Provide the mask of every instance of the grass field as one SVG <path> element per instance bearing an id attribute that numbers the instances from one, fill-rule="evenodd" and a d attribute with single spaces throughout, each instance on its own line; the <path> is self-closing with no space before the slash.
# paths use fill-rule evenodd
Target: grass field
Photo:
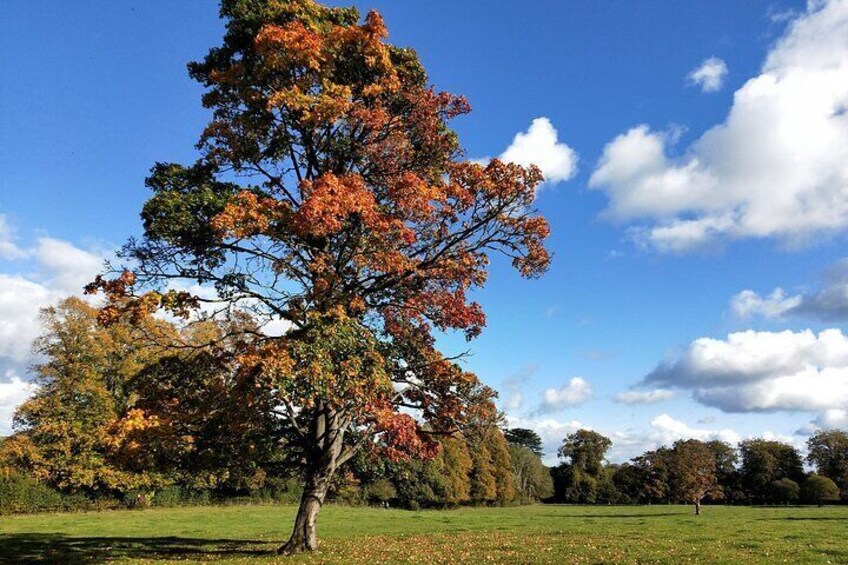
<path id="1" fill-rule="evenodd" d="M 109 563 L 154 564 L 209 562 L 225 564 L 318 563 L 359 564 L 392 563 L 621 563 L 644 564 L 716 563 L 729 564 L 772 563 L 848 563 L 848 507 L 786 508 L 706 507 L 703 516 L 693 517 L 690 507 L 676 506 L 610 507 L 541 505 L 509 508 L 474 508 L 449 511 L 408 511 L 328 506 L 323 509 L 318 523 L 323 547 L 315 554 L 290 558 L 277 557 L 272 551 L 286 536 L 295 508 L 274 506 L 208 507 L 0 517 L 0 564 L 81 564 Z"/>

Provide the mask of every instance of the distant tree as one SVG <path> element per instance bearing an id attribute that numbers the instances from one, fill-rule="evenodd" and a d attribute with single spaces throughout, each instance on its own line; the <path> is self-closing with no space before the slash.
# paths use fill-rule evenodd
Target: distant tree
<path id="1" fill-rule="evenodd" d="M 509 450 L 509 446 L 501 430 L 493 426 L 487 430 L 484 440 L 487 444 L 490 452 L 496 487 L 496 501 L 501 504 L 506 504 L 512 501 L 516 495 L 515 482 Z"/>
<path id="2" fill-rule="evenodd" d="M 649 499 L 645 490 L 645 486 L 647 475 L 644 468 L 635 464 L 629 463 L 623 463 L 615 468 L 612 475 L 612 480 L 615 487 L 619 494 L 621 503 L 635 503 L 648 502 Z"/>
<path id="3" fill-rule="evenodd" d="M 784 478 L 771 482 L 772 498 L 773 502 L 777 504 L 791 504 L 797 502 L 800 496 L 800 486 L 793 480 Z"/>
<path id="4" fill-rule="evenodd" d="M 666 447 L 661 447 L 656 450 L 647 452 L 633 459 L 634 466 L 638 471 L 643 481 L 642 486 L 642 492 L 647 502 L 658 502 L 667 501 L 671 495 L 671 474 L 673 467 L 673 460 L 671 450 Z"/>
<path id="5" fill-rule="evenodd" d="M 801 497 L 805 502 L 822 506 L 824 502 L 839 500 L 840 496 L 839 488 L 831 479 L 815 474 L 810 474 L 801 485 Z"/>
<path id="6" fill-rule="evenodd" d="M 430 470 L 430 477 L 438 475 L 439 480 L 435 489 L 436 494 L 446 505 L 451 506 L 467 503 L 471 497 L 471 483 L 470 476 L 472 465 L 472 459 L 469 453 L 468 444 L 463 438 L 445 437 L 440 440 L 441 450 L 439 455 L 432 463 L 428 463 Z"/>
<path id="7" fill-rule="evenodd" d="M 388 479 L 378 479 L 365 487 L 364 494 L 367 500 L 373 504 L 384 505 L 395 498 L 397 495 L 397 491 L 393 484 Z"/>
<path id="8" fill-rule="evenodd" d="M 675 442 L 670 452 L 671 457 L 670 484 L 673 497 L 692 503 L 695 508 L 695 514 L 700 516 L 702 500 L 706 497 L 721 498 L 722 494 L 721 488 L 718 483 L 718 475 L 715 454 L 710 446 L 698 440 L 680 440 Z"/>
<path id="9" fill-rule="evenodd" d="M 604 457 L 612 444 L 610 439 L 594 431 L 582 429 L 566 436 L 558 452 L 559 457 L 565 460 L 572 467 L 590 476 L 598 477 L 602 474 Z"/>
<path id="10" fill-rule="evenodd" d="M 497 488 L 492 460 L 488 447 L 485 443 L 478 443 L 470 452 L 471 456 L 472 466 L 470 474 L 471 490 L 471 499 L 477 503 L 486 503 L 493 502 L 497 496 Z"/>
<path id="11" fill-rule="evenodd" d="M 559 457 L 564 460 L 554 472 L 555 490 L 559 499 L 569 502 L 595 503 L 601 484 L 605 478 L 604 467 L 604 456 L 612 444 L 610 439 L 596 432 L 583 429 L 566 436 L 558 452 Z"/>
<path id="12" fill-rule="evenodd" d="M 39 387 L 34 395 L 17 408 L 14 418 L 15 434 L 4 443 L 5 459 L 49 485 L 62 490 L 95 493 L 123 492 L 129 489 L 166 482 L 165 478 L 142 472 L 127 471 L 114 464 L 112 446 L 115 439 L 113 426 L 126 410 L 129 402 L 129 382 L 140 369 L 153 362 L 163 351 L 144 346 L 144 334 L 152 332 L 173 336 L 172 328 L 163 322 L 145 318 L 136 326 L 117 324 L 104 329 L 97 324 L 98 311 L 81 299 L 69 298 L 56 305 L 43 309 L 41 315 L 44 330 L 34 346 L 42 360 L 35 367 Z"/>
<path id="13" fill-rule="evenodd" d="M 527 448 L 541 458 L 544 454 L 542 441 L 539 435 L 534 430 L 523 428 L 504 429 L 504 435 L 508 444 Z"/>
<path id="14" fill-rule="evenodd" d="M 292 327 L 283 335 L 248 338 L 239 361 L 243 373 L 258 372 L 277 395 L 290 436 L 287 445 L 300 444 L 305 488 L 289 541 L 279 549 L 284 554 L 317 548 L 317 517 L 337 470 L 367 444 L 379 445 L 395 458 L 436 456 L 432 432 L 455 432 L 476 412 L 493 412 L 492 392 L 436 349 L 434 331 L 459 330 L 470 340 L 485 326 L 485 313 L 469 292 L 484 285 L 491 257 L 504 255 L 524 277 L 540 276 L 551 260 L 543 244 L 550 227 L 533 206 L 542 171 L 494 159 L 484 165 L 467 161 L 448 121 L 471 110 L 465 98 L 434 90 L 416 53 L 387 43 L 387 28 L 377 11 L 362 19 L 355 8 L 326 7 L 311 0 L 222 0 L 220 12 L 226 27 L 222 44 L 188 67 L 191 76 L 205 88 L 203 103 L 212 117 L 198 144 L 201 156 L 194 164 L 157 163 L 146 183 L 154 192 L 142 209 L 143 236 L 128 243 L 120 254 L 127 264 L 88 288 L 105 292 L 111 301 L 102 312 L 103 321 L 161 309 L 185 313 L 206 300 L 223 313 L 246 308 L 263 321 L 287 321 Z M 215 299 L 173 288 L 178 285 L 216 289 Z"/>
<path id="15" fill-rule="evenodd" d="M 842 492 L 848 491 L 848 432 L 840 430 L 829 430 L 818 432 L 810 438 L 807 443 L 809 453 L 807 457 L 808 462 L 814 464 L 818 474 L 829 478 L 835 482 Z"/>
<path id="16" fill-rule="evenodd" d="M 751 499 L 757 502 L 769 502 L 771 483 L 782 478 L 787 478 L 797 482 L 803 481 L 804 476 L 803 465 L 801 457 L 797 449 L 790 445 L 781 442 L 761 439 L 753 439 L 740 442 L 741 465 L 740 472 L 743 486 Z"/>
<path id="17" fill-rule="evenodd" d="M 713 453 L 716 464 L 716 471 L 718 479 L 718 483 L 721 488 L 722 494 L 721 500 L 732 503 L 735 502 L 740 502 L 745 498 L 742 489 L 740 472 L 737 467 L 739 459 L 739 454 L 736 448 L 725 442 L 718 440 L 712 440 L 705 443 Z M 710 495 L 706 498 L 711 499 Z"/>
<path id="18" fill-rule="evenodd" d="M 549 470 L 543 463 L 538 455 L 527 447 L 513 444 L 508 447 L 518 497 L 524 500 L 535 501 L 547 498 L 553 495 L 553 481 Z"/>
<path id="19" fill-rule="evenodd" d="M 616 504 L 626 502 L 623 498 L 614 481 L 613 478 L 618 466 L 616 465 L 606 465 L 600 478 L 599 479 L 596 498 L 596 502 L 602 504 Z"/>

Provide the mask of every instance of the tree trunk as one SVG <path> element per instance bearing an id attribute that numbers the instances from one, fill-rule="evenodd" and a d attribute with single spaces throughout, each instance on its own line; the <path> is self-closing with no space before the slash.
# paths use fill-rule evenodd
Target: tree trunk
<path id="1" fill-rule="evenodd" d="M 288 541 L 278 549 L 278 553 L 285 555 L 315 550 L 318 546 L 317 533 L 317 517 L 326 496 L 332 473 L 320 477 L 316 476 L 310 477 L 307 481 L 301 498 L 292 533 Z"/>
<path id="2" fill-rule="evenodd" d="M 701 500 L 696 498 L 695 503 L 695 515 L 700 515 L 701 513 Z"/>
<path id="3" fill-rule="evenodd" d="M 342 449 L 344 430 L 340 428 L 341 417 L 333 413 L 323 413 L 318 415 L 315 427 L 316 447 L 312 460 L 307 469 L 307 475 L 292 533 L 288 541 L 278 549 L 277 553 L 285 555 L 313 551 L 318 548 L 317 529 L 317 517 L 328 491 L 339 462 Z"/>

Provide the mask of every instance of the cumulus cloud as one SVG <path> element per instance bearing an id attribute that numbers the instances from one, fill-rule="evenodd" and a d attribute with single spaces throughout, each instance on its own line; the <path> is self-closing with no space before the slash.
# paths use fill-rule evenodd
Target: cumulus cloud
<path id="1" fill-rule="evenodd" d="M 573 420 L 562 422 L 550 417 L 534 417 L 526 418 L 506 415 L 506 425 L 510 428 L 526 428 L 534 430 L 542 439 L 545 462 L 550 465 L 555 463 L 557 451 L 561 445 L 564 437 L 581 429 L 592 429 L 579 421 Z"/>
<path id="2" fill-rule="evenodd" d="M 721 89 L 728 71 L 726 63 L 722 59 L 715 57 L 710 57 L 702 62 L 700 66 L 689 73 L 687 79 L 690 84 L 700 86 L 703 92 L 715 92 Z"/>
<path id="3" fill-rule="evenodd" d="M 812 435 L 821 430 L 838 429 L 844 429 L 848 430 L 848 410 L 844 409 L 834 408 L 825 411 L 818 415 L 815 419 L 808 423 L 795 432 L 798 435 L 807 436 Z"/>
<path id="4" fill-rule="evenodd" d="M 715 407 L 727 412 L 786 411 L 819 411 L 848 406 L 848 338 L 838 329 L 826 329 L 817 334 L 810 330 L 799 331 L 765 332 L 746 331 L 731 334 L 724 340 L 703 337 L 693 341 L 682 354 L 661 364 L 643 380 L 646 384 L 691 390 L 694 399 L 702 404 Z"/>
<path id="5" fill-rule="evenodd" d="M 26 252 L 15 244 L 14 237 L 14 231 L 3 214 L 0 214 L 0 258 L 9 260 L 18 259 L 26 256 Z"/>
<path id="6" fill-rule="evenodd" d="M 83 285 L 94 278 L 103 265 L 103 257 L 97 253 L 79 248 L 65 241 L 46 237 L 37 240 L 33 246 L 26 248 L 15 246 L 15 257 L 22 262 L 14 264 L 18 270 L 14 272 L 0 272 L 0 435 L 9 432 L 12 414 L 16 406 L 31 394 L 34 389 L 25 379 L 26 369 L 32 358 L 32 342 L 40 332 L 39 312 L 43 307 L 52 304 L 69 295 L 81 293 Z M 0 256 L 4 253 L 8 258 L 8 249 L 0 246 Z"/>
<path id="7" fill-rule="evenodd" d="M 614 397 L 614 401 L 625 404 L 652 404 L 669 400 L 675 396 L 675 392 L 667 389 L 654 389 L 656 390 L 640 391 L 633 390 L 617 393 Z"/>
<path id="8" fill-rule="evenodd" d="M 786 296 L 783 290 L 779 287 L 767 296 L 763 296 L 750 289 L 744 290 L 731 298 L 731 307 L 734 313 L 741 317 L 759 316 L 767 318 L 779 318 L 793 316 L 807 317 L 830 322 L 848 320 L 848 259 L 841 259 L 824 274 L 819 288 L 809 293 L 803 293 L 792 296 Z"/>
<path id="9" fill-rule="evenodd" d="M 592 397 L 592 388 L 588 381 L 580 377 L 575 377 L 570 379 L 566 385 L 560 388 L 549 388 L 544 391 L 542 397 L 542 403 L 539 410 L 543 413 L 556 411 L 566 407 L 580 405 Z"/>
<path id="10" fill-rule="evenodd" d="M 524 388 L 536 373 L 539 367 L 537 364 L 527 364 L 515 373 L 506 377 L 501 381 L 503 393 L 501 403 L 502 409 L 509 411 L 516 411 L 522 407 L 524 398 Z"/>
<path id="11" fill-rule="evenodd" d="M 7 371 L 5 376 L 10 380 L 7 382 L 0 382 L 0 437 L 11 434 L 11 423 L 14 412 L 17 407 L 34 393 L 37 387 L 32 383 L 27 382 L 23 380 L 11 371 Z"/>
<path id="12" fill-rule="evenodd" d="M 806 243 L 818 235 L 841 232 L 848 227 L 848 88 L 848 3 L 842 0 L 810 2 L 807 11 L 793 20 L 768 54 L 760 72 L 736 91 L 726 120 L 707 131 L 676 156 L 671 153 L 678 139 L 674 132 L 655 131 L 646 125 L 639 125 L 610 141 L 589 181 L 590 188 L 605 192 L 609 199 L 606 217 L 637 223 L 632 234 L 640 242 L 662 251 L 683 252 L 718 241 L 742 238 L 775 238 L 792 247 Z"/>
<path id="13" fill-rule="evenodd" d="M 559 141 L 557 131 L 547 117 L 540 117 L 533 120 L 527 131 L 517 133 L 509 147 L 500 156 L 501 160 L 527 166 L 534 164 L 540 168 L 544 176 L 546 182 L 554 183 L 561 182 L 571 179 L 577 172 L 578 157 L 575 151 L 565 143 Z"/>
<path id="14" fill-rule="evenodd" d="M 731 429 L 710 429 L 693 427 L 680 420 L 674 418 L 667 413 L 663 413 L 653 418 L 648 429 L 643 429 L 616 431 L 608 434 L 613 443 L 609 453 L 609 460 L 616 462 L 623 462 L 642 454 L 647 451 L 656 449 L 662 446 L 669 446 L 678 440 L 695 439 L 703 441 L 719 440 L 732 444 L 736 444 L 742 439 L 740 434 Z"/>
<path id="15" fill-rule="evenodd" d="M 786 296 L 782 288 L 776 288 L 769 296 L 762 296 L 751 290 L 744 290 L 731 298 L 731 308 L 735 315 L 742 318 L 748 318 L 752 316 L 760 316 L 768 318 L 778 318 L 795 309 L 802 303 L 802 296 Z"/>

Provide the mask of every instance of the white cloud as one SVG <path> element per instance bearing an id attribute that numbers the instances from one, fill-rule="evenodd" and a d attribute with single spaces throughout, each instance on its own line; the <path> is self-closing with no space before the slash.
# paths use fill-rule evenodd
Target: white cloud
<path id="1" fill-rule="evenodd" d="M 550 412 L 558 410 L 568 406 L 575 406 L 583 403 L 592 397 L 592 389 L 590 384 L 584 379 L 580 377 L 574 377 L 564 386 L 560 388 L 548 388 L 543 393 L 543 399 L 540 408 L 540 412 Z"/>
<path id="2" fill-rule="evenodd" d="M 616 402 L 627 404 L 651 404 L 669 400 L 675 396 L 675 392 L 667 389 L 656 389 L 647 391 L 627 391 L 618 393 L 613 397 Z"/>
<path id="3" fill-rule="evenodd" d="M 812 435 L 821 430 L 838 429 L 843 429 L 848 430 L 848 410 L 841 408 L 835 408 L 826 410 L 820 414 L 812 421 L 805 425 L 794 433 L 805 436 Z"/>
<path id="4" fill-rule="evenodd" d="M 34 389 L 25 379 L 26 366 L 33 360 L 32 343 L 41 331 L 39 316 L 40 310 L 72 294 L 81 294 L 83 285 L 91 280 L 102 269 L 103 257 L 93 252 L 81 249 L 65 241 L 42 236 L 34 246 L 23 251 L 19 246 L 14 248 L 20 251 L 16 258 L 27 260 L 16 266 L 20 272 L 0 272 L 0 434 L 7 433 L 10 429 L 12 413 L 17 405 L 28 397 Z M 5 225 L 0 222 L 0 229 Z"/>
<path id="5" fill-rule="evenodd" d="M 645 383 L 691 390 L 695 401 L 730 412 L 773 411 L 781 410 L 798 411 L 819 411 L 848 406 L 848 338 L 838 329 L 828 329 L 816 334 L 810 330 L 799 331 L 765 332 L 748 331 L 729 334 L 726 340 L 700 338 L 692 342 L 681 356 L 661 364 L 645 378 Z"/>
<path id="6" fill-rule="evenodd" d="M 679 420 L 677 420 L 667 414 L 662 414 L 651 420 L 651 426 L 653 430 L 652 438 L 660 445 L 668 445 L 678 440 L 695 439 L 703 441 L 719 440 L 732 444 L 736 444 L 741 440 L 741 436 L 736 432 L 730 429 L 715 430 L 694 428 Z"/>
<path id="7" fill-rule="evenodd" d="M 700 86 L 703 92 L 714 92 L 721 89 L 728 71 L 726 63 L 722 59 L 715 57 L 710 57 L 702 62 L 700 66 L 688 74 L 687 79 L 691 84 Z"/>
<path id="8" fill-rule="evenodd" d="M 59 291 L 69 294 L 81 294 L 85 285 L 93 280 L 94 276 L 103 269 L 104 260 L 102 254 L 97 254 L 78 248 L 66 241 L 45 237 L 38 240 L 34 253 L 36 259 L 47 277 L 46 285 Z"/>
<path id="9" fill-rule="evenodd" d="M 621 462 L 629 460 L 650 450 L 654 450 L 662 446 L 669 446 L 678 440 L 695 439 L 705 441 L 720 440 L 734 445 L 742 439 L 741 435 L 732 429 L 716 429 L 694 428 L 682 421 L 674 418 L 668 414 L 664 413 L 653 418 L 648 429 L 617 431 L 607 434 L 611 439 L 613 443 L 609 453 L 609 460 L 616 462 Z"/>
<path id="10" fill-rule="evenodd" d="M 546 182 L 556 183 L 568 180 L 576 174 L 578 157 L 575 151 L 566 144 L 559 141 L 557 131 L 547 117 L 541 117 L 533 120 L 527 131 L 516 134 L 511 144 L 500 156 L 501 160 L 527 166 L 534 164 L 540 168 L 544 176 Z"/>
<path id="11" fill-rule="evenodd" d="M 590 188 L 604 191 L 609 198 L 607 217 L 628 221 L 643 220 L 634 233 L 641 241 L 664 251 L 685 251 L 718 240 L 745 238 L 776 238 L 790 246 L 808 243 L 817 235 L 841 232 L 848 228 L 848 87 L 848 1 L 810 1 L 808 11 L 794 20 L 767 56 L 759 75 L 747 81 L 734 95 L 733 104 L 724 122 L 708 130 L 678 157 L 669 156 L 677 136 L 652 130 L 646 125 L 637 126 L 610 142 L 590 180 Z"/>
<path id="12" fill-rule="evenodd" d="M 504 394 L 500 403 L 502 409 L 513 412 L 518 410 L 523 406 L 524 394 L 524 388 L 528 384 L 539 369 L 538 364 L 528 364 L 523 366 L 520 370 L 502 379 L 501 384 L 501 390 Z"/>
<path id="13" fill-rule="evenodd" d="M 555 464 L 557 451 L 561 445 L 564 437 L 581 429 L 592 429 L 576 420 L 561 422 L 551 417 L 533 418 L 525 418 L 506 415 L 506 425 L 510 428 L 526 428 L 534 430 L 542 440 L 544 454 L 543 458 L 548 465 Z"/>
<path id="14" fill-rule="evenodd" d="M 32 383 L 26 382 L 10 371 L 7 371 L 5 377 L 11 380 L 7 382 L 0 382 L 0 437 L 11 434 L 11 423 L 12 417 L 17 406 L 31 396 L 35 391 L 37 387 Z"/>
<path id="15" fill-rule="evenodd" d="M 60 293 L 41 284 L 26 279 L 21 276 L 0 275 L 0 362 L 4 357 L 16 363 L 24 363 L 30 356 L 31 341 L 37 336 L 39 330 L 38 315 L 40 308 L 56 301 L 61 297 Z"/>
<path id="16" fill-rule="evenodd" d="M 3 214 L 0 214 L 0 258 L 11 260 L 26 257 L 26 252 L 15 244 L 14 239 L 14 232 Z"/>
<path id="17" fill-rule="evenodd" d="M 777 288 L 766 298 L 751 290 L 745 290 L 734 296 L 731 301 L 731 307 L 736 314 L 742 317 L 756 315 L 768 318 L 780 318 L 790 316 L 800 316 L 827 321 L 839 321 L 848 320 L 848 259 L 841 259 L 824 274 L 821 285 L 814 292 L 800 294 L 793 296 L 786 296 L 781 288 Z"/>
<path id="18" fill-rule="evenodd" d="M 769 295 L 764 297 L 751 290 L 744 290 L 731 298 L 731 309 L 738 317 L 747 318 L 754 316 L 760 316 L 768 318 L 778 318 L 795 309 L 802 303 L 802 296 L 786 296 L 782 288 L 777 288 Z"/>

